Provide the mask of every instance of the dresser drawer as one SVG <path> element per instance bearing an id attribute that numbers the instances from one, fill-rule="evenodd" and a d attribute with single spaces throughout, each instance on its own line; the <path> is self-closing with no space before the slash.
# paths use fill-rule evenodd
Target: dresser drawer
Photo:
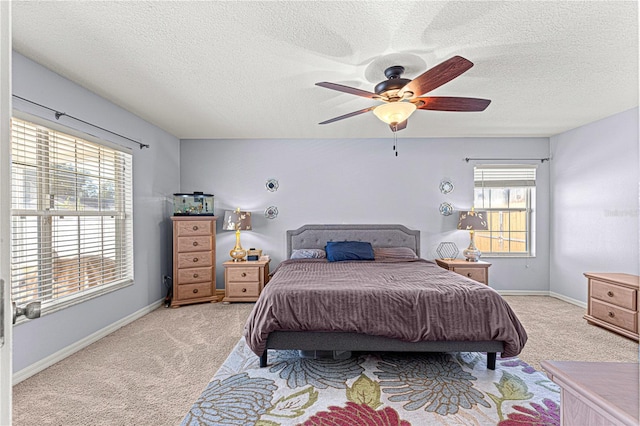
<path id="1" fill-rule="evenodd" d="M 486 278 L 485 269 L 477 268 L 472 268 L 456 267 L 452 270 L 459 274 L 479 282 L 486 284 Z"/>
<path id="2" fill-rule="evenodd" d="M 184 222 L 176 222 L 176 228 L 177 236 L 191 236 L 212 235 L 212 224 L 216 222 L 206 221 L 186 221 Z"/>
<path id="3" fill-rule="evenodd" d="M 185 268 L 210 266 L 212 266 L 211 251 L 206 252 L 180 253 L 178 255 L 177 267 L 180 269 Z"/>
<path id="4" fill-rule="evenodd" d="M 592 279 L 591 282 L 591 296 L 595 298 L 606 302 L 615 305 L 631 310 L 637 310 L 637 298 L 636 294 L 637 290 L 616 285 Z"/>
<path id="5" fill-rule="evenodd" d="M 177 298 L 180 300 L 190 299 L 213 296 L 213 290 L 211 282 L 207 282 L 203 283 L 182 285 L 177 285 Z"/>
<path id="6" fill-rule="evenodd" d="M 177 249 L 179 253 L 188 252 L 204 251 L 211 250 L 212 245 L 211 236 L 191 236 L 189 237 L 177 237 Z"/>
<path id="7" fill-rule="evenodd" d="M 227 284 L 226 291 L 227 297 L 234 298 L 250 297 L 257 298 L 260 293 L 260 282 L 228 282 Z"/>
<path id="8" fill-rule="evenodd" d="M 590 300 L 591 310 L 591 315 L 596 318 L 606 322 L 617 326 L 635 333 L 637 330 L 637 312 L 627 310 L 614 305 L 613 305 L 593 299 Z"/>
<path id="9" fill-rule="evenodd" d="M 241 282 L 252 282 L 250 281 L 259 282 L 259 269 L 255 267 L 232 267 L 226 269 L 226 278 L 228 281 Z"/>
<path id="10" fill-rule="evenodd" d="M 177 275 L 177 284 L 181 285 L 183 284 L 205 282 L 212 282 L 213 268 L 211 267 L 206 267 L 204 268 L 195 268 L 179 269 Z"/>

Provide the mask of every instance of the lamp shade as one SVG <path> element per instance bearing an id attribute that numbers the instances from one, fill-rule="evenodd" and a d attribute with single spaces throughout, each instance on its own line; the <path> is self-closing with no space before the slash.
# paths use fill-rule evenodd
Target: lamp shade
<path id="1" fill-rule="evenodd" d="M 488 230 L 487 217 L 487 211 L 478 211 L 472 210 L 470 211 L 461 211 L 459 215 L 459 220 L 458 224 L 457 229 L 464 230 Z"/>
<path id="2" fill-rule="evenodd" d="M 373 109 L 374 114 L 382 121 L 390 125 L 400 123 L 406 120 L 416 109 L 416 105 L 410 102 L 395 101 L 383 104 Z"/>
<path id="3" fill-rule="evenodd" d="M 229 210 L 225 211 L 224 221 L 222 229 L 231 231 L 242 230 L 251 230 L 251 212 L 246 212 L 242 211 L 241 212 L 239 208 L 235 210 Z"/>

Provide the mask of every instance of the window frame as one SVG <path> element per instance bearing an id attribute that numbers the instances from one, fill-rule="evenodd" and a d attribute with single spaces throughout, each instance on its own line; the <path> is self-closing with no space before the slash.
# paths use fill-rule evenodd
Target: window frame
<path id="1" fill-rule="evenodd" d="M 119 277 L 111 281 L 101 283 L 92 288 L 82 284 L 82 288 L 77 292 L 47 299 L 36 298 L 42 302 L 41 314 L 46 315 L 92 299 L 128 286 L 134 284 L 133 239 L 133 161 L 132 150 L 97 137 L 24 112 L 13 110 L 12 118 L 40 126 L 57 134 L 74 139 L 75 147 L 79 142 L 97 146 L 98 150 L 105 149 L 119 152 L 114 153 L 114 165 L 118 164 L 115 157 L 123 155 L 123 172 L 114 171 L 113 181 L 121 179 L 122 186 L 113 190 L 120 195 L 114 195 L 114 210 L 85 210 L 77 207 L 71 210 L 50 209 L 42 203 L 49 190 L 43 186 L 47 180 L 36 177 L 37 195 L 37 207 L 33 209 L 24 209 L 14 208 L 14 201 L 13 185 L 15 180 L 13 170 L 16 166 L 12 155 L 11 162 L 11 200 L 11 248 L 11 282 L 12 296 L 21 290 L 14 288 L 14 246 L 14 236 L 17 226 L 14 222 L 14 218 L 23 216 L 34 217 L 37 221 L 36 228 L 44 232 L 38 232 L 38 254 L 42 249 L 50 258 L 38 259 L 37 276 L 37 283 L 39 290 L 43 284 L 38 277 L 52 273 L 53 255 L 54 251 L 52 243 L 56 237 L 52 229 L 57 227 L 53 224 L 56 218 L 78 218 L 77 232 L 81 232 L 81 224 L 85 219 L 89 221 L 93 218 L 113 217 L 115 241 L 113 245 L 116 259 L 115 271 Z M 53 277 L 44 283 L 46 291 L 53 293 L 54 289 Z M 36 166 L 37 174 L 45 170 L 53 170 L 49 161 L 45 166 Z M 17 304 L 27 303 L 34 299 L 18 298 Z M 98 181 L 105 178 L 105 171 L 100 171 L 97 176 Z M 76 177 L 83 174 L 77 169 L 69 173 Z M 100 248 L 104 249 L 106 240 L 100 239 Z M 11 144 L 13 150 L 14 138 L 12 129 Z M 16 324 L 26 321 L 22 316 Z M 78 272 L 82 268 L 79 256 Z M 101 226 L 106 226 L 100 219 Z M 104 262 L 101 271 L 104 273 Z"/>
<path id="2" fill-rule="evenodd" d="M 492 234 L 500 231 L 491 231 L 491 218 L 493 212 L 503 212 L 508 215 L 512 212 L 526 212 L 525 229 L 512 230 L 511 225 L 511 218 L 509 218 L 509 228 L 505 233 L 510 234 L 517 232 L 525 234 L 525 251 L 482 251 L 482 256 L 486 258 L 536 258 L 536 226 L 537 166 L 530 164 L 475 164 L 474 169 L 474 209 L 487 211 L 487 218 L 489 225 L 489 231 L 476 231 L 476 245 L 478 245 L 478 236 L 487 235 L 492 239 Z M 525 189 L 525 207 L 487 207 L 484 201 L 492 196 L 486 197 L 484 191 L 489 190 L 512 190 L 515 189 Z M 476 179 L 479 170 L 502 171 L 495 174 L 503 174 L 501 179 L 494 176 L 492 180 L 485 181 L 483 177 L 480 181 Z M 482 192 L 483 205 L 476 205 L 476 195 L 479 188 Z M 505 199 L 510 200 L 510 192 Z"/>

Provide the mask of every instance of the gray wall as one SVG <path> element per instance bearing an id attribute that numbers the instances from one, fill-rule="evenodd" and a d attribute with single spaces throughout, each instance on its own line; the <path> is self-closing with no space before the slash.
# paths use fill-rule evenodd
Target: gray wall
<path id="1" fill-rule="evenodd" d="M 61 118 L 59 123 L 126 146 L 131 146 L 133 150 L 134 214 L 134 285 L 119 290 L 15 327 L 13 337 L 13 359 L 14 371 L 18 371 L 55 353 L 163 298 L 165 293 L 162 281 L 163 274 L 170 274 L 171 266 L 170 225 L 171 205 L 167 196 L 179 189 L 179 143 L 178 139 L 132 114 L 14 52 L 13 57 L 13 93 L 17 95 L 64 112 L 136 140 L 149 144 L 152 148 L 142 150 L 130 142 L 70 119 Z M 52 120 L 54 115 L 48 110 L 14 99 L 14 108 Z"/>
<path id="2" fill-rule="evenodd" d="M 469 232 L 456 230 L 457 214 L 446 217 L 440 215 L 438 208 L 441 202 L 450 202 L 456 210 L 470 208 L 473 201 L 473 164 L 464 161 L 464 157 L 543 158 L 549 155 L 549 138 L 507 138 L 405 139 L 399 134 L 399 156 L 394 158 L 392 132 L 384 133 L 385 139 L 311 140 L 181 140 L 181 192 L 209 191 L 215 194 L 215 213 L 221 218 L 225 209 L 241 208 L 253 212 L 253 231 L 242 232 L 242 246 L 260 248 L 272 257 L 272 268 L 285 257 L 285 231 L 305 224 L 340 223 L 399 223 L 421 231 L 422 258 L 435 258 L 437 245 L 443 241 L 454 241 L 461 251 L 469 244 Z M 539 255 L 535 258 L 491 259 L 490 280 L 492 288 L 519 291 L 548 291 L 549 162 L 538 163 L 538 220 L 537 247 Z M 217 250 L 217 287 L 223 288 L 222 262 L 229 259 L 228 252 L 234 245 L 234 232 L 221 231 L 218 223 Z M 444 195 L 439 192 L 439 183 L 444 178 L 450 178 L 456 187 L 452 193 Z M 264 208 L 276 205 L 280 213 L 273 221 L 263 217 Z M 269 178 L 279 179 L 280 189 L 276 192 L 267 192 L 264 183 Z M 357 118 L 353 125 L 357 126 L 359 121 L 376 118 Z"/>
<path id="3" fill-rule="evenodd" d="M 640 273 L 639 256 L 639 161 L 638 108 L 630 110 L 552 137 L 550 143 L 553 159 L 550 172 L 552 187 L 550 274 L 550 291 L 585 302 L 588 290 L 583 272 L 620 272 L 634 274 Z"/>

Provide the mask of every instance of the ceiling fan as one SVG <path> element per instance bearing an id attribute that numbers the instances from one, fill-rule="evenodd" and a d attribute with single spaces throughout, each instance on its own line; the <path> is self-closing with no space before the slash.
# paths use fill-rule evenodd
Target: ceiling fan
<path id="1" fill-rule="evenodd" d="M 408 118 L 416 109 L 427 110 L 463 112 L 477 112 L 484 111 L 491 102 L 487 99 L 460 97 L 442 97 L 436 96 L 424 97 L 423 95 L 439 87 L 464 73 L 473 66 L 472 62 L 460 56 L 455 56 L 426 71 L 419 76 L 412 80 L 401 77 L 405 67 L 397 65 L 387 68 L 384 73 L 387 79 L 376 85 L 373 92 L 329 82 L 320 82 L 315 85 L 338 91 L 385 102 L 384 104 L 367 108 L 340 116 L 324 121 L 318 124 L 326 124 L 362 114 L 371 111 L 381 120 L 389 125 L 393 133 L 406 128 Z"/>

